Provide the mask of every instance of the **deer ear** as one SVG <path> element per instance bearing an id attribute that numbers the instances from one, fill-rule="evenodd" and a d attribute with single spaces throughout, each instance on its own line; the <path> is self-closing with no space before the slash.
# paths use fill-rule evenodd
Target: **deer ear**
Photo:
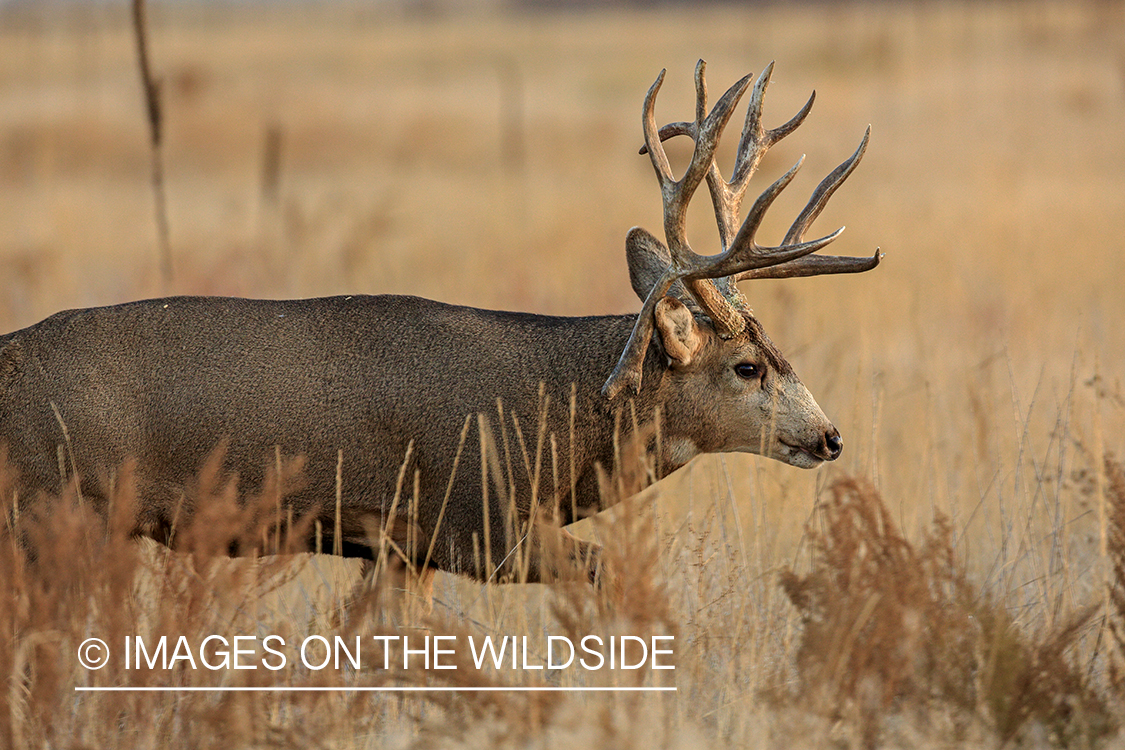
<path id="1" fill-rule="evenodd" d="M 655 328 L 664 352 L 671 361 L 673 367 L 682 368 L 690 366 L 704 341 L 694 315 L 684 304 L 674 297 L 666 296 L 657 303 L 654 312 Z"/>
<path id="2" fill-rule="evenodd" d="M 634 226 L 628 233 L 626 239 L 626 253 L 631 283 L 635 292 L 642 302 L 646 300 L 654 285 L 671 262 L 671 256 L 665 245 L 647 230 Z"/>

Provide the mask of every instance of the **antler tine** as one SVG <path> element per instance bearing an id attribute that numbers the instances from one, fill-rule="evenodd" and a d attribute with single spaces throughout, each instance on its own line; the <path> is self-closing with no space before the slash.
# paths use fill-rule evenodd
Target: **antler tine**
<path id="1" fill-rule="evenodd" d="M 784 175 L 779 178 L 756 199 L 734 239 L 727 248 L 737 252 L 739 248 L 746 248 L 753 253 L 757 248 L 754 242 L 756 233 L 768 209 L 784 189 L 790 183 L 804 163 L 804 154 Z"/>
<path id="2" fill-rule="evenodd" d="M 816 96 L 815 89 L 800 111 L 792 118 L 787 122 L 780 126 L 769 131 L 768 135 L 770 144 L 775 144 L 782 139 L 787 136 L 803 123 L 812 109 Z"/>
<path id="3" fill-rule="evenodd" d="M 659 140 L 661 143 L 679 135 L 686 135 L 694 138 L 694 122 L 676 122 L 663 125 L 658 132 Z M 647 144 L 641 146 L 638 152 L 641 156 L 650 153 Z"/>
<path id="4" fill-rule="evenodd" d="M 735 281 L 742 280 L 761 269 L 790 263 L 816 252 L 829 244 L 841 235 L 845 228 L 841 227 L 834 232 L 818 239 L 791 245 L 763 248 L 753 244 L 750 250 L 743 248 L 723 253 L 708 267 L 684 276 L 686 283 L 698 278 L 730 277 Z"/>
<path id="5" fill-rule="evenodd" d="M 737 280 L 758 279 L 779 279 L 831 274 L 856 273 L 870 270 L 876 267 L 884 256 L 877 248 L 872 257 L 830 256 L 810 255 L 782 264 L 746 271 L 737 275 Z"/>
<path id="6" fill-rule="evenodd" d="M 696 89 L 696 113 L 695 122 L 701 123 L 706 119 L 707 90 L 705 76 L 706 62 L 700 58 L 697 62 L 694 73 L 694 78 Z"/>
<path id="7" fill-rule="evenodd" d="M 696 153 L 701 156 L 706 151 L 712 158 L 699 160 L 701 169 L 709 168 L 713 161 L 713 155 L 719 139 L 733 113 L 734 109 L 749 86 L 752 76 L 748 74 L 735 83 L 724 93 L 706 118 L 700 121 Z M 705 62 L 700 60 L 697 66 L 697 114 L 702 112 L 706 104 L 706 87 L 704 79 Z"/>
<path id="8" fill-rule="evenodd" d="M 643 362 L 655 327 L 654 316 L 656 305 L 665 296 L 675 279 L 670 267 L 654 285 L 644 303 L 625 346 L 615 367 L 603 387 L 602 392 L 608 399 L 613 400 L 621 391 L 626 389 L 631 393 L 638 393 L 641 387 Z"/>
<path id="9" fill-rule="evenodd" d="M 869 125 L 858 148 L 852 156 L 833 170 L 830 174 L 823 179 L 814 192 L 805 207 L 791 226 L 783 241 L 783 246 L 800 242 L 808 228 L 819 215 L 832 195 L 854 170 L 864 154 L 868 143 L 871 130 Z"/>
<path id="10" fill-rule="evenodd" d="M 662 194 L 666 192 L 666 185 L 674 182 L 669 162 L 663 149 L 659 144 L 659 135 L 656 129 L 654 107 L 656 96 L 662 85 L 667 69 L 662 69 L 656 80 L 646 94 L 642 117 L 643 130 L 646 148 L 642 150 L 648 152 L 662 190 Z"/>
<path id="11" fill-rule="evenodd" d="M 736 153 L 735 165 L 729 186 L 741 197 L 749 180 L 769 146 L 767 134 L 764 130 L 761 116 L 765 92 L 771 77 L 774 64 L 772 61 L 762 72 L 756 81 L 747 110 L 746 118 Z"/>

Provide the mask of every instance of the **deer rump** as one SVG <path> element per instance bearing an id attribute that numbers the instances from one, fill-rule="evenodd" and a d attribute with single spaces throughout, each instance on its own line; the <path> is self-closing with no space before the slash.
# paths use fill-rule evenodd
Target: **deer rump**
<path id="1" fill-rule="evenodd" d="M 380 550 L 372 531 L 385 528 L 399 487 L 396 525 L 401 535 L 416 521 L 411 550 L 402 537 L 394 541 L 417 564 L 427 563 L 436 568 L 480 577 L 486 535 L 494 565 L 507 558 L 513 543 L 509 504 L 525 522 L 531 509 L 536 443 L 540 420 L 556 441 L 556 466 L 542 456 L 537 497 L 566 524 L 598 501 L 595 462 L 610 467 L 613 455 L 595 455 L 590 448 L 613 441 L 591 435 L 612 407 L 599 393 L 629 333 L 636 316 L 568 318 L 479 310 L 405 296 L 346 296 L 307 300 L 273 301 L 230 298 L 176 297 L 59 313 L 35 325 L 0 338 L 0 442 L 17 474 L 18 497 L 60 493 L 71 475 L 78 474 L 82 497 L 105 507 L 114 471 L 128 459 L 135 459 L 138 491 L 137 532 L 166 542 L 174 520 L 193 511 L 198 472 L 215 450 L 221 451 L 223 475 L 236 478 L 243 497 L 257 493 L 279 457 L 303 457 L 303 469 L 285 494 L 286 514 L 320 520 L 321 539 L 307 538 L 308 549 L 333 550 L 337 485 L 341 494 L 339 549 L 347 556 L 370 558 Z M 481 433 L 491 451 L 506 452 L 481 476 Z M 484 431 L 473 428 L 458 452 L 466 417 L 479 414 Z M 570 451 L 572 382 L 576 393 L 574 461 Z M 491 507 L 485 512 L 483 482 L 487 482 Z M 570 466 L 587 467 L 572 482 Z M 521 437 L 514 434 L 512 416 L 522 425 Z M 417 473 L 417 508 L 411 507 Z"/>

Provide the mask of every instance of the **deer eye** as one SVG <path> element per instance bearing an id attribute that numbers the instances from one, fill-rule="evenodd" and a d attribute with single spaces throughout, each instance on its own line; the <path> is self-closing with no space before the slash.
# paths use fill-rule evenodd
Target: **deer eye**
<path id="1" fill-rule="evenodd" d="M 735 371 L 741 378 L 749 380 L 758 379 L 763 375 L 763 369 L 754 363 L 744 362 L 735 366 Z"/>

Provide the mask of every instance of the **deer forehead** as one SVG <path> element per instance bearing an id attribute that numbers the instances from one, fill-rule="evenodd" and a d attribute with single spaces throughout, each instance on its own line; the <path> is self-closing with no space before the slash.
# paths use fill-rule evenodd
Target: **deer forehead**
<path id="1" fill-rule="evenodd" d="M 713 361 L 727 362 L 728 360 L 749 361 L 755 364 L 764 365 L 772 372 L 785 378 L 796 378 L 793 368 L 767 334 L 759 321 L 750 312 L 742 312 L 746 322 L 744 331 L 728 339 L 722 339 L 704 317 L 699 319 L 702 328 L 708 332 L 707 341 L 712 352 Z"/>

